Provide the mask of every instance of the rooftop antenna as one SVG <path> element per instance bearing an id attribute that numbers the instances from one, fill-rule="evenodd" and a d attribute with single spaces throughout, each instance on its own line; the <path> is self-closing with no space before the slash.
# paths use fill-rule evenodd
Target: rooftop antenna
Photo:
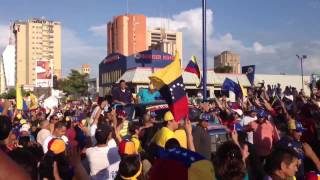
<path id="1" fill-rule="evenodd" d="M 129 4 L 128 0 L 126 0 L 126 15 L 128 15 L 128 10 L 129 12 L 128 8 L 129 10 Z"/>

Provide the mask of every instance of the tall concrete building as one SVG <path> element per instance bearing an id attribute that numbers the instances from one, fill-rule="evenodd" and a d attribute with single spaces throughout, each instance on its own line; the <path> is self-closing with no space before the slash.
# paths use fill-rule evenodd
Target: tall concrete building
<path id="1" fill-rule="evenodd" d="M 241 73 L 240 66 L 240 55 L 233 53 L 229 51 L 224 51 L 219 55 L 214 57 L 214 67 L 217 68 L 217 67 L 230 66 L 232 67 L 231 73 Z"/>
<path id="2" fill-rule="evenodd" d="M 15 55 L 16 55 L 14 42 L 15 42 L 13 33 L 12 29 L 12 25 L 10 23 L 10 28 L 9 43 L 6 47 L 1 55 L 2 59 L 4 74 L 7 88 L 10 88 L 15 86 L 16 80 L 16 62 Z"/>
<path id="3" fill-rule="evenodd" d="M 82 68 L 82 74 L 86 74 L 90 75 L 90 65 L 88 64 L 83 64 L 81 70 Z"/>
<path id="4" fill-rule="evenodd" d="M 147 35 L 147 45 L 148 49 L 159 50 L 172 55 L 175 55 L 175 51 L 178 51 L 181 56 L 183 54 L 182 50 L 183 45 L 182 44 L 182 32 L 175 32 L 166 30 L 162 28 L 156 28 L 158 29 L 148 30 Z"/>
<path id="5" fill-rule="evenodd" d="M 61 78 L 61 26 L 60 22 L 34 18 L 27 21 L 15 21 L 13 26 L 13 30 L 15 34 L 16 46 L 16 71 L 17 83 L 19 84 L 38 87 L 52 87 L 52 80 L 53 75 L 56 75 L 58 79 Z"/>
<path id="6" fill-rule="evenodd" d="M 118 16 L 114 17 L 112 22 L 107 23 L 107 43 L 108 48 L 107 50 L 108 54 L 115 53 L 119 53 L 128 56 L 142 51 L 147 50 L 146 41 L 146 18 L 144 15 L 136 14 L 131 14 L 127 15 Z"/>

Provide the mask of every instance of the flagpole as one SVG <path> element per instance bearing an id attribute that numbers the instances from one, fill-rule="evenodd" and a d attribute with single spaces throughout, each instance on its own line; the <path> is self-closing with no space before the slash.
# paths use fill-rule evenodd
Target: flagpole
<path id="1" fill-rule="evenodd" d="M 206 0 L 202 0 L 202 34 L 202 44 L 203 62 L 203 101 L 206 101 L 207 99 L 207 68 L 206 51 Z"/>

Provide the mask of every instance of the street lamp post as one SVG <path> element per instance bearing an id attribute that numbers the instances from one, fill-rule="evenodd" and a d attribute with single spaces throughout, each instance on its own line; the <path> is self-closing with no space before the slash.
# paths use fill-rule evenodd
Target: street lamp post
<path id="1" fill-rule="evenodd" d="M 299 56 L 301 55 L 296 55 L 299 60 L 300 60 L 301 64 L 301 71 L 302 85 L 302 90 L 304 90 L 304 83 L 303 74 L 304 76 L 303 69 L 303 60 L 307 58 L 307 57 L 308 56 L 304 55 Z"/>
<path id="2" fill-rule="evenodd" d="M 202 43 L 203 67 L 203 97 L 203 101 L 206 101 L 207 99 L 207 69 L 206 52 L 206 0 L 202 0 L 202 33 Z"/>

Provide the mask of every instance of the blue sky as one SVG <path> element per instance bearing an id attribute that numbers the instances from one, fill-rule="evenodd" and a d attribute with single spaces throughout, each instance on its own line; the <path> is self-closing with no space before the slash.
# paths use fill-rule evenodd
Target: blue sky
<path id="1" fill-rule="evenodd" d="M 224 50 L 231 50 L 241 55 L 241 65 L 256 64 L 258 73 L 280 73 L 296 74 L 300 73 L 299 64 L 295 54 L 305 53 L 309 57 L 304 64 L 307 73 L 320 72 L 320 25 L 319 21 L 320 13 L 320 0 L 271 0 L 267 1 L 257 0 L 207 0 L 208 15 L 208 56 L 209 66 L 212 67 L 213 61 L 213 56 Z M 94 76 L 97 74 L 98 64 L 106 55 L 106 46 L 105 23 L 110 20 L 116 15 L 124 14 L 126 10 L 126 0 L 21 0 L 1 0 L 0 13 L 0 49 L 1 51 L 7 42 L 7 26 L 10 21 L 18 19 L 24 20 L 34 17 L 44 17 L 53 20 L 61 21 L 63 27 L 62 42 L 62 55 L 63 75 L 67 74 L 70 68 L 76 68 L 85 63 L 91 64 Z M 201 58 L 201 8 L 201 0 L 129 0 L 129 13 L 141 13 L 149 17 L 150 27 L 154 27 L 165 21 L 171 29 L 183 31 L 184 51 L 183 55 L 185 64 L 193 53 Z M 166 20 L 159 20 L 160 16 Z"/>

